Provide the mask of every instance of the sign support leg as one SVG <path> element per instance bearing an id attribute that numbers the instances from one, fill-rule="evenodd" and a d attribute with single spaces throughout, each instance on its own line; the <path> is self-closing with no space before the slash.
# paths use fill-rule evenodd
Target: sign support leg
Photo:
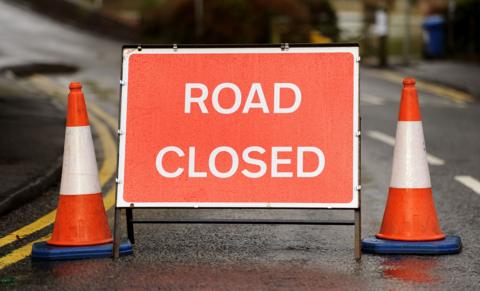
<path id="1" fill-rule="evenodd" d="M 354 234 L 354 241 L 355 239 L 354 245 L 355 243 L 354 250 L 355 258 L 358 262 L 361 258 L 362 253 L 361 248 L 361 212 L 360 208 L 354 210 L 354 216 L 355 224 L 354 229 L 355 227 Z"/>
<path id="2" fill-rule="evenodd" d="M 359 188 L 358 193 L 359 197 L 358 198 L 358 208 L 354 210 L 354 218 L 355 224 L 354 228 L 355 251 L 354 249 L 355 254 L 355 258 L 358 262 L 361 258 L 362 253 L 361 246 L 361 188 Z M 359 159 L 358 164 L 358 185 L 362 185 L 362 181 L 361 176 L 362 178 L 361 163 L 361 150 L 362 142 L 361 133 L 362 123 L 362 119 L 360 116 L 358 121 L 359 125 L 359 131 L 360 133 L 359 138 L 358 155 Z"/>
<path id="3" fill-rule="evenodd" d="M 132 244 L 135 244 L 134 231 L 132 220 L 133 220 L 133 209 L 131 208 L 126 208 L 126 216 L 127 228 L 127 232 L 128 238 Z"/>
<path id="4" fill-rule="evenodd" d="M 120 223 L 121 209 L 116 207 L 115 206 L 114 223 L 114 233 L 113 252 L 113 260 L 117 260 L 119 258 L 120 246 Z"/>

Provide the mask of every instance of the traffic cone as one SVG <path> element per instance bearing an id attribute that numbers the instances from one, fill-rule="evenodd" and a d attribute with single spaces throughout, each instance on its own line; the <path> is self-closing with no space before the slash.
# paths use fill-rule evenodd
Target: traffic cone
<path id="1" fill-rule="evenodd" d="M 376 236 L 383 239 L 413 241 L 422 241 L 437 240 L 445 238 L 439 225 L 432 195 L 431 183 L 425 147 L 422 123 L 417 94 L 415 86 L 415 80 L 407 77 L 403 82 L 404 86 L 401 99 L 397 128 L 392 170 L 389 192 L 381 230 Z"/>
<path id="2" fill-rule="evenodd" d="M 86 106 L 80 83 L 71 82 L 69 88 L 65 141 L 62 173 L 59 199 L 53 233 L 50 240 L 46 243 L 36 243 L 32 249 L 32 259 L 60 259 L 111 256 L 112 245 L 112 237 L 109 227 L 98 177 L 98 171 L 93 143 Z"/>
<path id="3" fill-rule="evenodd" d="M 69 87 L 68 106 L 63 164 L 59 200 L 57 210 L 56 219 L 52 236 L 47 244 L 61 246 L 76 246 L 102 244 L 112 242 L 112 237 L 109 227 L 103 203 L 103 199 L 98 178 L 98 171 L 91 132 L 85 102 L 80 83 L 71 83 Z"/>
<path id="4" fill-rule="evenodd" d="M 439 225 L 433 199 L 423 132 L 422 122 L 417 93 L 415 86 L 415 79 L 406 77 L 403 81 L 403 88 L 398 119 L 391 179 L 386 207 L 380 232 L 373 238 L 364 240 L 362 244 L 364 251 L 376 253 L 393 253 L 442 254 L 459 252 L 461 248 L 461 241 L 459 237 L 451 236 L 446 237 L 442 232 Z"/>

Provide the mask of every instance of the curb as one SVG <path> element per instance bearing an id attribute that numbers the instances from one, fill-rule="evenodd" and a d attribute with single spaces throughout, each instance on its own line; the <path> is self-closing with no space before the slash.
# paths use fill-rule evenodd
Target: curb
<path id="1" fill-rule="evenodd" d="M 63 150 L 59 150 L 58 154 L 54 152 L 47 161 L 42 162 L 41 166 L 36 168 L 36 170 L 29 172 L 26 179 L 22 179 L 16 183 L 11 183 L 6 189 L 2 190 L 0 198 L 0 216 L 6 215 L 10 212 L 32 201 L 54 185 L 59 182 L 60 178 L 63 161 Z M 54 98 L 50 95 L 42 93 L 49 105 L 55 112 L 58 112 L 58 117 L 63 116 L 62 109 L 54 102 Z M 28 95 L 34 93 L 23 90 L 23 85 L 14 80 L 9 81 L 11 87 L 17 88 L 24 94 Z M 3 69 L 0 66 L 0 71 Z"/>
<path id="2" fill-rule="evenodd" d="M 430 83 L 434 85 L 442 86 L 450 88 L 454 90 L 460 91 L 466 94 L 470 95 L 476 100 L 480 100 L 480 91 L 478 92 L 472 92 L 472 90 L 460 85 L 433 78 L 431 78 L 412 73 L 404 70 L 400 68 L 392 67 L 389 70 L 406 75 L 409 75 L 413 77 L 422 81 Z"/>
<path id="3" fill-rule="evenodd" d="M 93 8 L 88 5 L 81 5 L 81 1 L 69 0 L 8 0 L 15 5 L 21 4 L 26 5 L 31 9 L 52 19 L 78 27 L 100 35 L 109 37 L 114 39 L 125 40 L 135 43 L 138 39 L 139 31 L 138 27 L 133 26 L 121 21 L 102 11 Z"/>
<path id="4" fill-rule="evenodd" d="M 410 76 L 427 85 L 431 87 L 436 86 L 443 89 L 449 91 L 448 95 L 457 95 L 461 98 L 453 98 L 461 102 L 465 102 L 480 101 L 480 90 L 472 90 L 472 88 L 467 85 L 450 82 L 445 78 L 437 78 L 430 76 L 426 74 L 417 74 L 415 67 L 416 65 L 412 63 L 410 66 L 405 67 L 401 64 L 397 62 L 394 62 L 389 65 L 385 67 L 381 67 L 371 62 L 371 59 L 366 58 L 366 61 L 362 60 L 362 67 L 376 71 L 380 71 L 385 72 L 389 74 L 397 74 L 399 78 L 404 77 Z"/>
<path id="5" fill-rule="evenodd" d="M 9 194 L 7 198 L 0 201 L 0 215 L 4 215 L 14 209 L 17 208 L 25 203 L 30 201 L 37 197 L 40 193 L 51 187 L 53 183 L 57 181 L 60 177 L 63 157 L 59 157 L 52 167 L 50 167 L 42 174 L 29 183 L 21 185 L 15 190 L 10 194 Z"/>
<path id="6" fill-rule="evenodd" d="M 418 89 L 433 93 L 437 95 L 446 97 L 453 101 L 453 102 L 462 104 L 467 103 L 473 102 L 477 99 L 475 95 L 470 93 L 468 90 L 460 89 L 458 90 L 459 86 L 450 86 L 444 82 L 432 81 L 419 75 L 413 74 L 410 72 L 406 72 L 402 70 L 392 66 L 384 68 L 375 67 L 366 65 L 368 66 L 364 66 L 372 71 L 378 78 L 400 84 L 402 82 L 403 78 L 409 76 L 415 78 L 417 81 L 417 87 Z"/>

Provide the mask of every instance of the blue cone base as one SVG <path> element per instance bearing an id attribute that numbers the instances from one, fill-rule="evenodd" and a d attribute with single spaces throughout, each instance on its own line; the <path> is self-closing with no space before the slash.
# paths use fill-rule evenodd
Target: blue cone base
<path id="1" fill-rule="evenodd" d="M 455 254 L 461 252 L 462 245 L 460 237 L 456 236 L 448 236 L 442 240 L 432 241 L 408 241 L 388 240 L 380 239 L 373 237 L 362 240 L 362 250 L 364 253 L 379 254 L 406 254 L 429 255 L 434 255 Z"/>
<path id="2" fill-rule="evenodd" d="M 59 260 L 71 260 L 82 259 L 97 258 L 112 257 L 112 251 L 113 245 L 112 243 L 99 245 L 87 246 L 63 247 L 50 245 L 45 242 L 33 243 L 31 256 L 33 260 L 54 261 Z M 120 243 L 120 256 L 129 255 L 133 253 L 132 244 L 128 241 Z"/>

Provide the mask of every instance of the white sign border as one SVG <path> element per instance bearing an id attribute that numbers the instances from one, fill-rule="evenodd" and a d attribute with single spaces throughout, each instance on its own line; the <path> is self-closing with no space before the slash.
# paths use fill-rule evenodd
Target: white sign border
<path id="1" fill-rule="evenodd" d="M 129 207 L 142 208 L 307 208 L 330 209 L 356 209 L 360 208 L 360 189 L 361 189 L 359 177 L 360 167 L 360 158 L 359 145 L 360 141 L 359 106 L 359 48 L 356 44 L 351 46 L 307 46 L 303 47 L 293 46 L 289 47 L 288 50 L 278 47 L 207 47 L 187 48 L 147 47 L 140 50 L 135 48 L 124 48 L 122 54 L 123 58 L 122 63 L 122 68 L 120 111 L 120 118 L 118 134 L 118 158 L 116 198 L 116 208 L 123 208 Z M 353 182 L 352 186 L 353 198 L 351 202 L 347 203 L 261 203 L 225 202 L 138 202 L 133 203 L 123 200 L 124 186 L 125 152 L 127 127 L 126 129 L 128 93 L 128 69 L 129 59 L 132 55 L 139 54 L 248 54 L 250 53 L 277 53 L 281 54 L 316 53 L 351 53 L 353 56 L 354 67 L 353 88 L 354 93 L 353 120 L 353 130 L 352 134 L 353 142 Z"/>

